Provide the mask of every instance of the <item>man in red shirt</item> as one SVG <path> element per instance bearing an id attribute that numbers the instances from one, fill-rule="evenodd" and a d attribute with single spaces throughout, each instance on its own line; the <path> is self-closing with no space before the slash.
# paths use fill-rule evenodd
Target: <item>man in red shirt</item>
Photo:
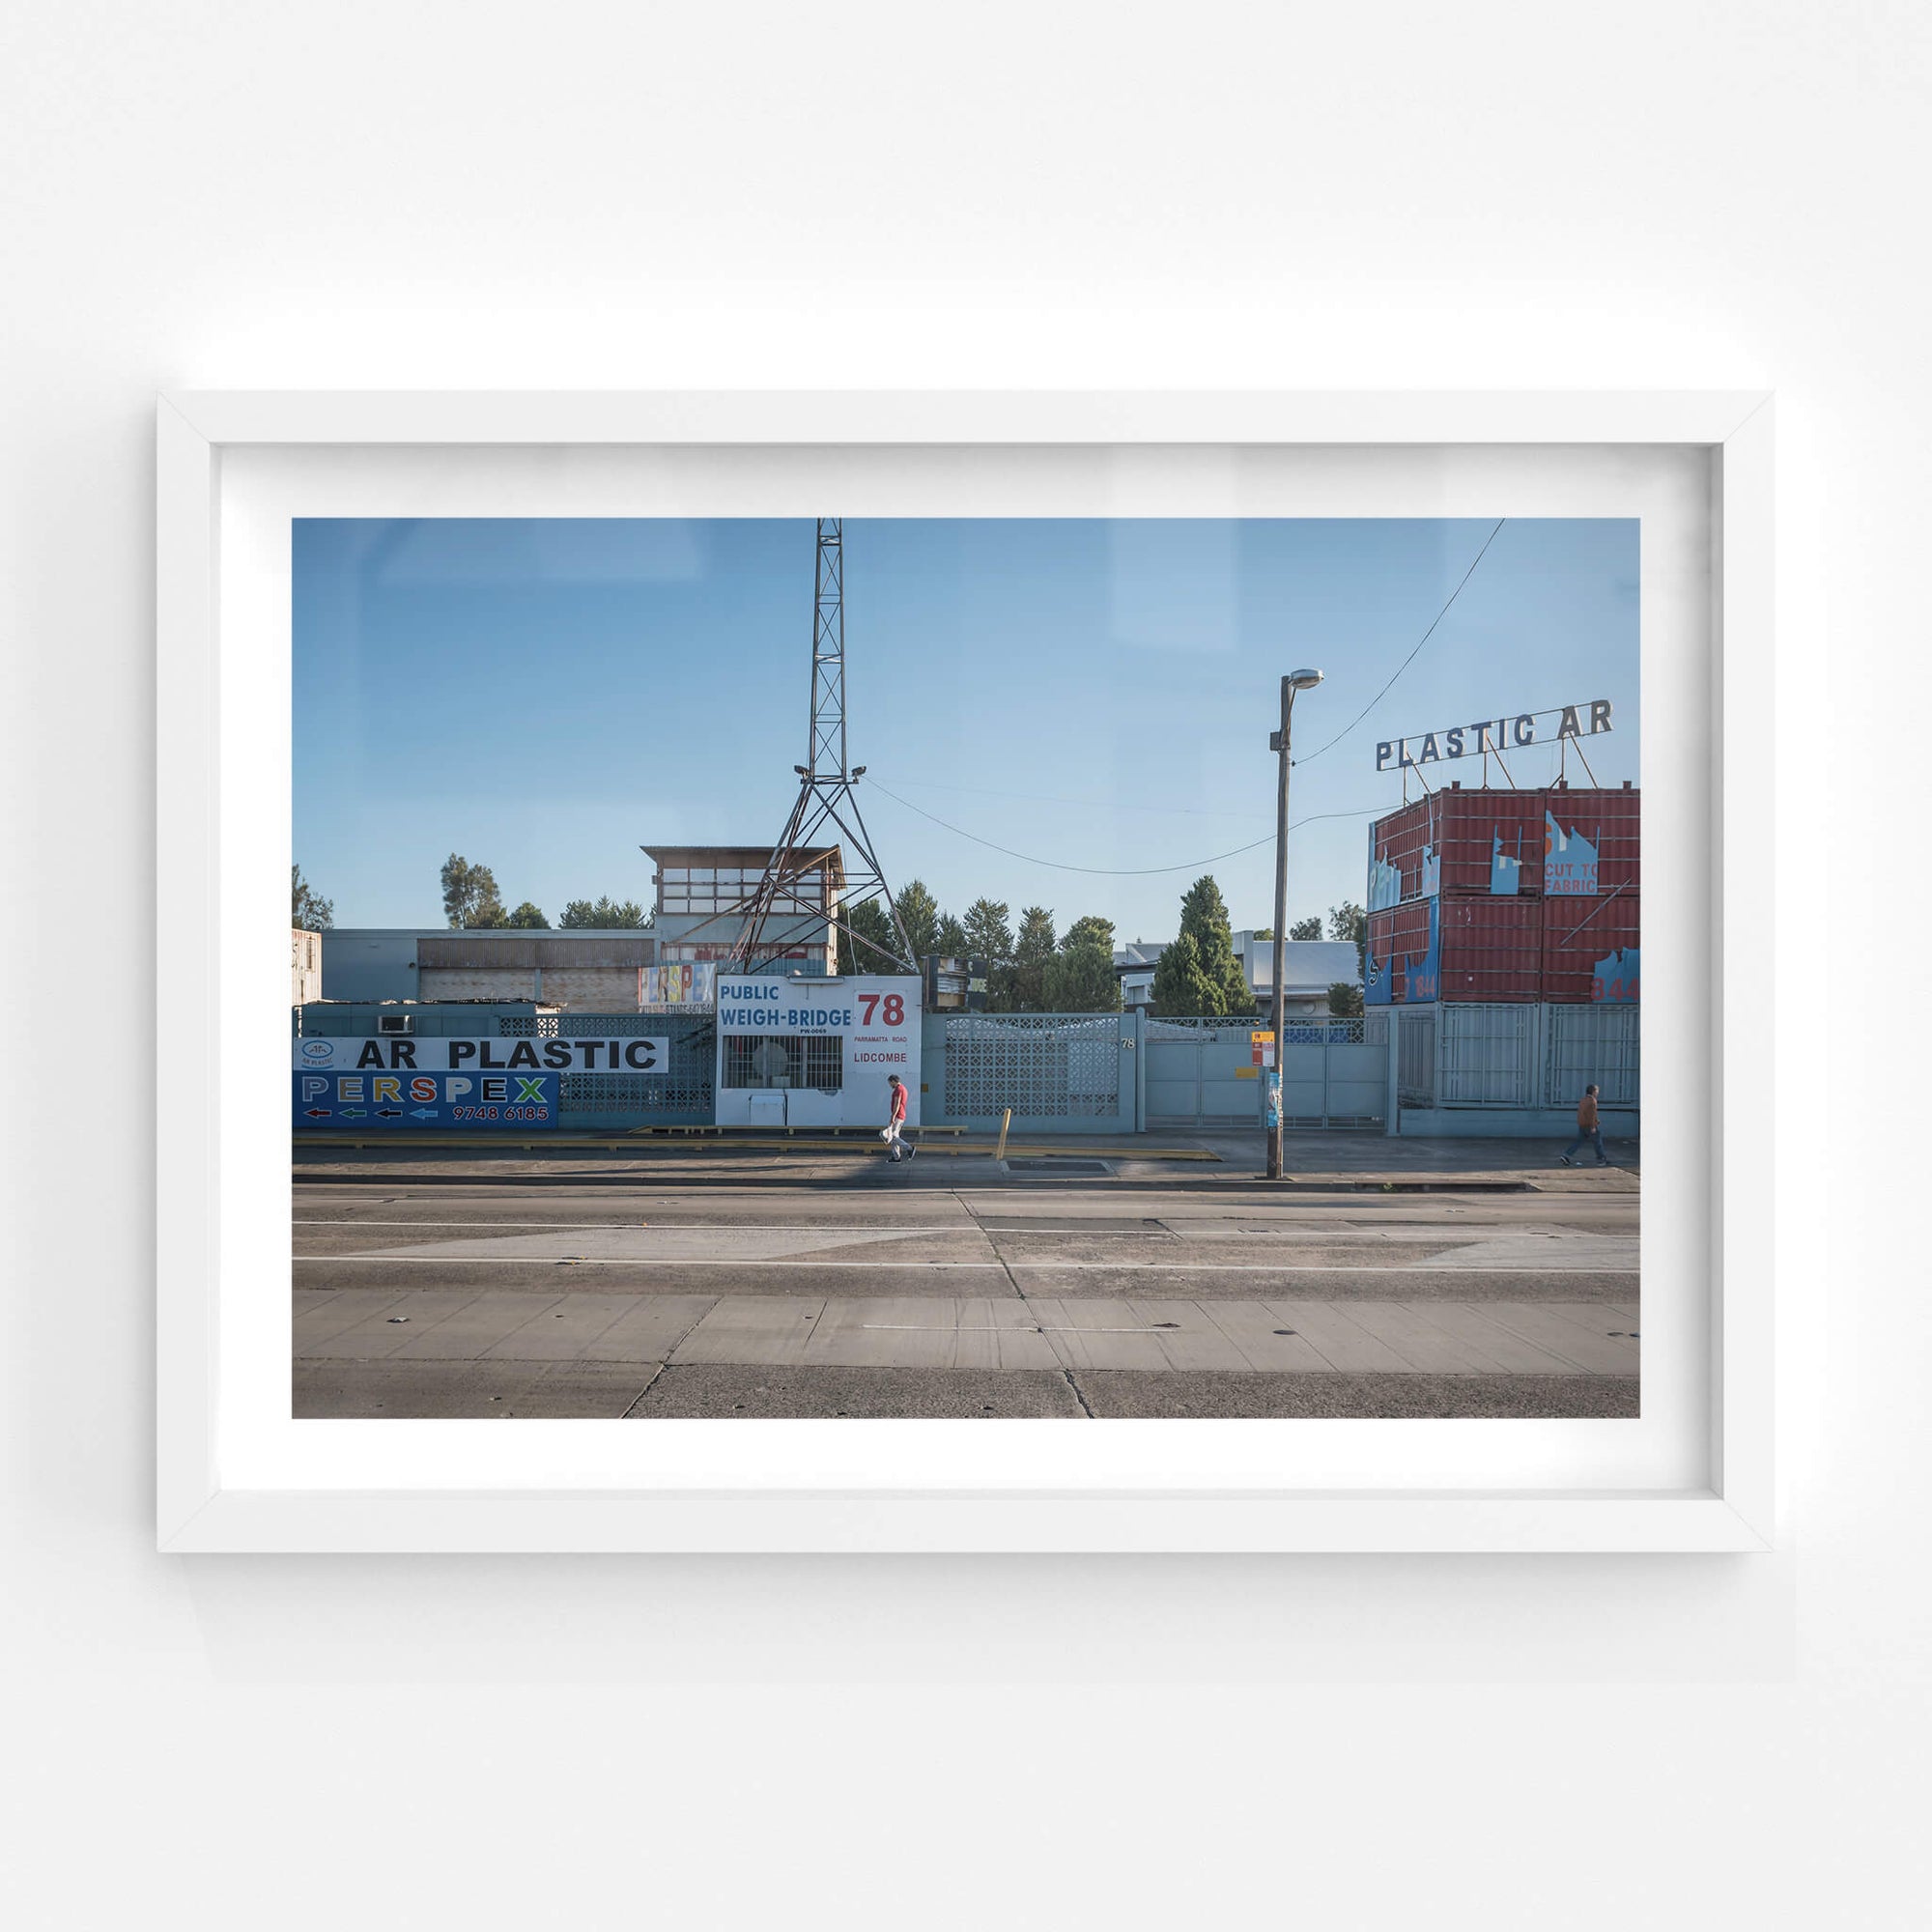
<path id="1" fill-rule="evenodd" d="M 905 1158 L 910 1159 L 916 1152 L 916 1148 L 901 1139 L 906 1113 L 907 1090 L 896 1073 L 889 1075 L 891 1099 L 889 1123 L 882 1135 L 888 1145 L 890 1159 L 895 1163 L 900 1160 L 902 1150 Z"/>

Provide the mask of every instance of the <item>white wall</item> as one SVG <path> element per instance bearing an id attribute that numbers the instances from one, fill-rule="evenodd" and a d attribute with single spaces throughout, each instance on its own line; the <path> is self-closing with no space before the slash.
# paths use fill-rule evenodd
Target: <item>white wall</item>
<path id="1" fill-rule="evenodd" d="M 1780 1099 L 1787 1533 L 1775 1556 L 1714 1560 L 844 1561 L 161 1560 L 151 1551 L 150 978 L 71 934 L 151 917 L 153 393 L 161 385 L 857 384 L 1776 385 L 1784 661 L 1807 667 L 1776 746 L 1787 876 L 1847 929 L 1867 930 L 1885 825 L 1912 834 L 1913 754 L 1873 727 L 1928 715 L 1923 564 L 1932 430 L 1923 238 L 1928 16 L 1913 4 L 1384 5 L 704 7 L 15 2 L 0 19 L 2 634 L 39 723 L 4 763 L 32 985 L 62 986 L 67 1078 L 14 1089 L 18 1249 L 0 1306 L 11 1899 L 30 1928 L 184 1921 L 211 1928 L 641 1923 L 679 1925 L 1879 1926 L 1916 1922 L 1926 1794 L 1925 1241 L 1905 1238 L 1903 1152 L 1922 1151 L 1923 1068 L 1869 1045 L 1856 970 L 1833 1008 L 1830 1057 L 1788 1056 Z"/>

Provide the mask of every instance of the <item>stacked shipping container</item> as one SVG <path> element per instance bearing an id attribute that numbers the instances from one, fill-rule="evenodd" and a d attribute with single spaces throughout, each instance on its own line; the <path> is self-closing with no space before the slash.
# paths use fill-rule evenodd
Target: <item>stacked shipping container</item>
<path id="1" fill-rule="evenodd" d="M 1445 788 L 1377 822 L 1372 831 L 1369 893 L 1369 998 L 1373 1004 L 1416 1005 L 1435 1001 L 1591 1003 L 1637 998 L 1640 919 L 1640 793 L 1634 789 L 1573 789 L 1561 785 L 1528 792 Z"/>

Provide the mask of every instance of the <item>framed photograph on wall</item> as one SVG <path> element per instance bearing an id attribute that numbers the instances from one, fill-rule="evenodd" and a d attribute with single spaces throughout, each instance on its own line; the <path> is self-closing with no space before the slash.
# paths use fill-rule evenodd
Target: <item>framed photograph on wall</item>
<path id="1" fill-rule="evenodd" d="M 1771 945 L 1728 964 L 1724 934 L 1771 932 L 1776 858 L 1756 801 L 1772 713 L 1772 404 L 1762 394 L 199 394 L 159 404 L 159 1545 L 168 1550 L 1678 1550 L 1764 1548 L 1774 1537 Z M 274 904 L 289 868 L 292 997 L 284 1022 Z"/>

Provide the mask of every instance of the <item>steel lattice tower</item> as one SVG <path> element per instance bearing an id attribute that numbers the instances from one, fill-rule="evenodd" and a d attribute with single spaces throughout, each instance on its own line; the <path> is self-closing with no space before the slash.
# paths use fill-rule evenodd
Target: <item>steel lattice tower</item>
<path id="1" fill-rule="evenodd" d="M 793 767 L 801 779 L 800 793 L 757 888 L 746 905 L 743 927 L 733 949 L 733 964 L 741 971 L 759 971 L 794 935 L 794 922 L 829 920 L 851 938 L 860 970 L 917 973 L 911 948 L 863 819 L 855 783 L 867 768 L 848 765 L 843 590 L 842 519 L 820 519 L 817 526 L 808 765 Z M 838 829 L 846 869 L 836 910 L 825 904 L 835 882 L 808 856 L 823 841 L 828 824 Z M 854 930 L 848 922 L 852 911 L 870 901 L 882 901 L 893 939 L 890 949 Z M 776 925 L 785 937 L 769 932 Z"/>

